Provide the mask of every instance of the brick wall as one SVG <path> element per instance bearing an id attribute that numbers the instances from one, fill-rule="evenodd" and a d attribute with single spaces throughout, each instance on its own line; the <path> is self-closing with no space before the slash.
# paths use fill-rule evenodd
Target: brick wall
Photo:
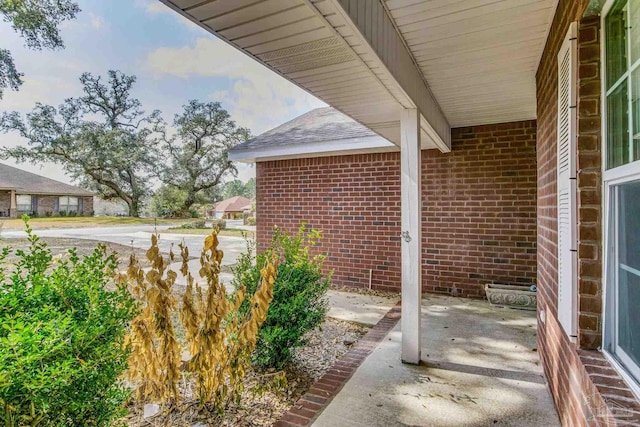
<path id="1" fill-rule="evenodd" d="M 83 203 L 83 208 L 82 215 L 85 216 L 92 216 L 94 211 L 93 202 L 93 198 L 94 197 L 91 196 L 87 197 L 82 197 Z"/>
<path id="2" fill-rule="evenodd" d="M 45 216 L 49 213 L 52 214 L 57 211 L 54 210 L 55 204 L 55 200 L 58 199 L 58 196 L 49 196 L 39 195 L 37 203 L 38 211 L 39 216 Z"/>
<path id="3" fill-rule="evenodd" d="M 0 191 L 0 211 L 1 211 L 6 215 L 8 215 L 10 210 L 11 204 L 11 193 L 8 191 Z"/>
<path id="4" fill-rule="evenodd" d="M 531 285 L 536 279 L 536 168 L 535 159 L 536 121 L 520 122 L 452 129 L 452 152 L 444 154 L 436 150 L 423 151 L 422 168 L 423 214 L 423 288 L 429 292 L 442 292 L 477 297 L 484 295 L 483 285 L 490 282 Z"/>
<path id="5" fill-rule="evenodd" d="M 482 285 L 493 281 L 524 284 L 535 283 L 535 205 L 536 168 L 535 163 L 535 121 L 455 129 L 452 133 L 452 153 L 444 154 L 431 150 L 422 152 L 423 230 L 423 291 L 475 297 L 483 295 Z M 268 243 L 274 225 L 292 231 L 304 220 L 315 228 L 323 230 L 324 236 L 319 250 L 327 254 L 326 267 L 334 270 L 333 282 L 339 285 L 368 287 L 370 268 L 373 288 L 399 291 L 400 287 L 400 176 L 399 153 L 387 153 L 262 162 L 257 164 L 257 235 L 260 248 Z"/>
<path id="6" fill-rule="evenodd" d="M 58 214 L 55 208 L 56 200 L 60 196 L 38 195 L 38 199 L 37 203 L 38 209 L 38 214 L 41 216 L 45 216 L 49 213 L 54 214 Z M 81 197 L 83 205 L 82 216 L 88 216 L 92 214 L 93 208 L 93 196 L 87 197 Z"/>
<path id="7" fill-rule="evenodd" d="M 577 150 L 578 220 L 579 262 L 578 267 L 579 307 L 579 344 L 584 348 L 596 349 L 602 345 L 602 227 L 601 120 L 600 39 L 600 16 L 595 16 L 580 20 L 578 35 L 578 133 Z"/>
<path id="8" fill-rule="evenodd" d="M 400 282 L 400 169 L 398 153 L 370 154 L 263 162 L 256 164 L 257 190 L 256 210 L 258 243 L 260 248 L 269 243 L 274 225 L 290 231 L 295 231 L 304 220 L 311 227 L 322 230 L 324 236 L 318 249 L 327 255 L 325 266 L 334 271 L 333 282 L 339 285 L 362 287 L 368 286 L 370 268 L 373 287 L 378 289 L 399 290 Z"/>
<path id="9" fill-rule="evenodd" d="M 560 0 L 537 73 L 538 127 L 537 157 L 538 167 L 538 309 L 545 314 L 544 322 L 540 317 L 538 332 L 539 350 L 547 378 L 562 424 L 570 427 L 620 425 L 619 420 L 636 421 L 640 414 L 638 403 L 616 372 L 597 349 L 601 342 L 602 324 L 601 316 L 602 308 L 601 164 L 600 65 L 599 17 L 583 17 L 588 1 Z M 572 21 L 578 21 L 578 185 L 579 334 L 577 343 L 571 343 L 557 319 L 557 244 L 556 177 L 557 53 Z"/>

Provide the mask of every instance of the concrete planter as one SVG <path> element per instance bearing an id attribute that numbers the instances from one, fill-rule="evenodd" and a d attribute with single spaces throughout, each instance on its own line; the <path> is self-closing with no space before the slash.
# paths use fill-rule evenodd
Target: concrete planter
<path id="1" fill-rule="evenodd" d="M 522 286 L 494 284 L 486 284 L 485 289 L 486 295 L 488 300 L 492 305 L 527 310 L 536 310 L 537 304 L 537 297 L 536 292 Z"/>

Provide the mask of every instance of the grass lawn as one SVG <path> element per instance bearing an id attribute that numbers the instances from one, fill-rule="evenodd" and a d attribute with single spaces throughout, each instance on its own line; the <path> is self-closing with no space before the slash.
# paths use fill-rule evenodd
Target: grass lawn
<path id="1" fill-rule="evenodd" d="M 31 218 L 29 222 L 33 229 L 68 228 L 93 227 L 102 226 L 135 225 L 172 224 L 176 224 L 185 221 L 178 219 L 165 219 L 145 218 L 123 217 L 107 217 L 45 217 Z M 0 227 L 3 229 L 24 229 L 24 224 L 22 219 L 7 219 L 5 220 L 0 220 Z"/>
<path id="2" fill-rule="evenodd" d="M 201 235 L 205 236 L 211 234 L 212 230 L 211 228 L 197 229 L 188 229 L 177 227 L 173 227 L 166 230 L 164 230 L 160 233 L 182 234 L 197 235 Z M 249 238 L 255 238 L 255 232 L 241 229 L 231 228 L 227 228 L 229 229 L 220 230 L 219 235 L 221 236 L 225 236 L 244 237 L 245 235 Z"/>

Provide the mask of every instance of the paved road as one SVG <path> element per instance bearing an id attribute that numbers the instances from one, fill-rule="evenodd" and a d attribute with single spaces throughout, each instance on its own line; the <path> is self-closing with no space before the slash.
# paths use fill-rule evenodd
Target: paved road
<path id="1" fill-rule="evenodd" d="M 190 255 L 197 257 L 202 250 L 205 236 L 184 234 L 161 233 L 171 226 L 167 225 L 160 225 L 156 227 L 152 225 L 129 225 L 127 226 L 111 226 L 107 227 L 52 229 L 36 230 L 36 234 L 41 237 L 48 237 L 95 240 L 113 243 L 145 249 L 149 247 L 152 235 L 155 229 L 160 233 L 159 246 L 162 252 L 167 253 L 173 244 L 175 254 L 179 254 L 178 243 L 185 243 L 189 249 Z M 235 264 L 239 255 L 246 250 L 246 243 L 242 237 L 219 236 L 220 245 L 219 249 L 224 251 L 223 265 Z M 24 238 L 27 234 L 23 231 L 5 231 L 0 234 L 4 238 Z M 189 262 L 193 272 L 198 272 L 200 262 L 196 259 Z M 227 273 L 221 276 L 226 283 L 233 277 Z M 228 220 L 228 227 L 236 227 L 238 224 Z M 175 270 L 179 269 L 179 262 L 171 266 Z"/>

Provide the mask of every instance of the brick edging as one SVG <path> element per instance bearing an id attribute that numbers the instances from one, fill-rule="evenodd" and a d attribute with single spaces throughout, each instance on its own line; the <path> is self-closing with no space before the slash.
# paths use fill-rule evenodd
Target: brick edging
<path id="1" fill-rule="evenodd" d="M 295 427 L 311 425 L 315 420 L 329 404 L 353 375 L 357 369 L 373 351 L 400 319 L 401 315 L 400 302 L 386 313 L 382 319 L 344 355 L 317 381 L 311 387 L 283 416 L 279 421 L 275 423 L 274 427 Z"/>

